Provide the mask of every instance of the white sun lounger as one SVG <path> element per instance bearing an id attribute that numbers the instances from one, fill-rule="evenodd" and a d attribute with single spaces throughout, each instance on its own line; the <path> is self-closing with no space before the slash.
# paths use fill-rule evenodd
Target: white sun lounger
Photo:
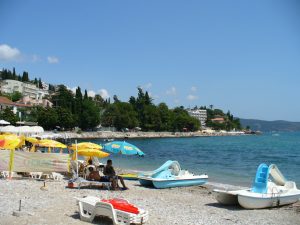
<path id="1" fill-rule="evenodd" d="M 139 209 L 139 214 L 130 213 L 115 209 L 113 207 L 110 203 L 104 202 L 102 202 L 100 198 L 95 197 L 91 196 L 88 196 L 84 198 L 76 198 L 78 203 L 79 207 L 80 218 L 82 221 L 91 222 L 94 220 L 95 216 L 106 216 L 111 218 L 113 222 L 114 225 L 122 225 L 139 224 L 143 224 L 147 222 L 149 218 L 148 212 L 140 208 Z M 127 203 L 129 203 L 128 200 Z"/>
<path id="2" fill-rule="evenodd" d="M 31 178 L 36 179 L 41 179 L 41 178 L 43 174 L 43 172 L 31 172 L 29 173 Z"/>
<path id="3" fill-rule="evenodd" d="M 99 185 L 103 186 L 103 185 L 109 189 L 110 191 L 111 186 L 111 182 L 97 181 L 93 181 L 87 180 L 81 177 L 79 177 L 75 179 L 74 178 L 72 182 L 77 184 L 79 190 L 82 186 L 84 186 Z"/>
<path id="4" fill-rule="evenodd" d="M 53 180 L 59 181 L 63 181 L 62 180 L 64 177 L 62 174 L 54 172 L 52 172 L 51 177 L 52 179 L 53 177 Z"/>

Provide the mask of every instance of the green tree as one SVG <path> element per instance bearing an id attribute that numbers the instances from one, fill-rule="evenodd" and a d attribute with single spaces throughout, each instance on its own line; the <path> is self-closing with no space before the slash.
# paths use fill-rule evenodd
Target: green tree
<path id="1" fill-rule="evenodd" d="M 83 130 L 90 129 L 94 128 L 100 124 L 100 108 L 92 101 L 88 99 L 84 99 L 82 103 L 82 113 L 80 119 L 80 126 Z"/>
<path id="2" fill-rule="evenodd" d="M 54 129 L 58 124 L 58 116 L 56 110 L 53 108 L 47 107 L 49 108 L 44 108 L 38 107 L 37 110 L 37 121 L 39 125 L 43 127 L 43 128 L 47 130 Z"/>
<path id="3" fill-rule="evenodd" d="M 137 115 L 133 107 L 130 103 L 122 102 L 117 102 L 113 104 L 108 106 L 108 107 L 105 111 L 102 116 L 102 120 L 101 121 L 103 126 L 113 126 L 120 130 L 124 128 L 128 128 L 131 129 L 137 126 L 138 126 L 138 122 Z"/>
<path id="4" fill-rule="evenodd" d="M 28 72 L 24 71 L 22 75 L 22 80 L 21 78 L 22 82 L 29 82 L 29 77 Z M 37 85 L 37 82 L 36 83 Z"/>
<path id="5" fill-rule="evenodd" d="M 6 108 L 2 111 L 1 112 L 0 116 L 2 117 L 0 118 L 9 122 L 13 125 L 17 123 L 16 122 L 19 120 L 18 116 L 13 113 L 12 108 L 8 107 Z"/>
<path id="6" fill-rule="evenodd" d="M 17 91 L 13 92 L 10 96 L 12 101 L 14 102 L 18 101 L 22 98 L 22 94 L 20 92 Z"/>
<path id="7" fill-rule="evenodd" d="M 68 129 L 75 127 L 75 122 L 74 117 L 69 109 L 60 107 L 57 107 L 56 109 L 56 113 L 58 117 L 58 118 L 57 122 L 59 126 L 63 128 Z"/>
<path id="8" fill-rule="evenodd" d="M 43 87 L 42 83 L 41 78 L 39 78 L 38 85 L 38 86 L 41 90 Z"/>

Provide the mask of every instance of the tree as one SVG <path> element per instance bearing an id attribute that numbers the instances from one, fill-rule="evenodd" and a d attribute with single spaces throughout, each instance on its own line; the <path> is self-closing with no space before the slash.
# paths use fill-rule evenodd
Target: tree
<path id="1" fill-rule="evenodd" d="M 171 116 L 171 112 L 168 107 L 165 103 L 160 103 L 158 106 L 158 110 L 160 115 L 161 125 L 161 126 L 160 130 L 163 131 L 167 131 L 171 130 L 171 124 L 172 120 Z"/>
<path id="2" fill-rule="evenodd" d="M 86 129 L 90 129 L 94 128 L 100 124 L 100 108 L 92 101 L 88 99 L 84 99 L 82 103 L 82 113 L 80 119 L 80 127 L 85 130 Z"/>
<path id="3" fill-rule="evenodd" d="M 49 107 L 47 108 L 43 108 L 39 107 L 37 110 L 37 120 L 39 125 L 43 127 L 43 128 L 47 130 L 54 129 L 58 124 L 58 117 L 57 113 L 55 109 Z"/>
<path id="4" fill-rule="evenodd" d="M 41 79 L 42 78 L 39 78 L 38 85 L 39 88 L 42 89 L 43 89 L 43 85 Z"/>
<path id="5" fill-rule="evenodd" d="M 84 100 L 88 99 L 88 97 L 87 90 L 85 88 L 84 99 Z"/>
<path id="6" fill-rule="evenodd" d="M 114 102 L 116 103 L 120 102 L 120 101 L 117 96 L 118 95 L 114 95 L 113 98 Z"/>
<path id="7" fill-rule="evenodd" d="M 1 118 L 2 119 L 7 121 L 11 123 L 12 124 L 17 124 L 15 123 L 19 120 L 18 116 L 13 113 L 12 108 L 8 107 L 6 108 L 2 111 L 1 112 L 0 116 Z"/>
<path id="8" fill-rule="evenodd" d="M 60 107 L 59 107 L 57 108 L 56 109 L 56 113 L 58 117 L 58 118 L 57 122 L 60 127 L 68 129 L 75 127 L 75 122 L 74 117 L 69 109 Z"/>
<path id="9" fill-rule="evenodd" d="M 29 81 L 29 77 L 28 72 L 24 71 L 22 75 L 22 82 L 28 82 Z M 37 81 L 35 77 L 36 83 L 34 84 L 37 84 Z"/>
<path id="10" fill-rule="evenodd" d="M 17 91 L 13 92 L 10 96 L 12 101 L 14 102 L 18 101 L 22 98 L 22 94 L 20 92 Z"/>
<path id="11" fill-rule="evenodd" d="M 54 104 L 54 106 L 59 107 L 67 108 L 73 112 L 71 113 L 75 113 L 76 110 L 74 106 L 74 95 L 71 90 L 69 90 L 63 85 L 59 85 L 58 88 L 58 90 L 55 95 L 53 95 L 51 100 Z"/>
<path id="12" fill-rule="evenodd" d="M 115 102 L 115 103 L 109 106 L 108 107 L 103 114 L 101 121 L 102 125 L 107 126 L 113 126 L 120 130 L 124 128 L 128 128 L 131 129 L 137 126 L 138 126 L 138 122 L 137 115 L 133 107 L 130 103 L 122 102 Z"/>

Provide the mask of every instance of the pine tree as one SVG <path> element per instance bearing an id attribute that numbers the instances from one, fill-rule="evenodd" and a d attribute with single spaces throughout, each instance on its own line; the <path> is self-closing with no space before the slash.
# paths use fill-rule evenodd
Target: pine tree
<path id="1" fill-rule="evenodd" d="M 85 88 L 84 100 L 88 99 L 88 97 L 87 90 Z"/>
<path id="2" fill-rule="evenodd" d="M 39 78 L 38 85 L 38 86 L 41 90 L 43 87 L 42 83 L 41 78 Z"/>

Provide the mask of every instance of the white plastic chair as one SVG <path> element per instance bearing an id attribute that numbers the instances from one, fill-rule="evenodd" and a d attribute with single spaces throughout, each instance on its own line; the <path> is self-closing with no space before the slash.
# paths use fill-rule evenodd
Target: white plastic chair
<path id="1" fill-rule="evenodd" d="M 59 181 L 63 181 L 62 180 L 64 177 L 62 174 L 54 172 L 52 172 L 52 176 L 53 180 Z"/>
<path id="2" fill-rule="evenodd" d="M 137 214 L 127 212 L 115 209 L 113 207 L 110 203 L 104 202 L 102 202 L 100 198 L 95 197 L 91 196 L 88 196 L 84 198 L 76 198 L 78 203 L 79 207 L 80 218 L 82 221 L 91 222 L 94 220 L 95 216 L 106 216 L 111 218 L 113 222 L 114 225 L 122 225 L 139 224 L 143 224 L 147 222 L 149 218 L 148 212 L 140 208 L 139 209 L 139 213 Z M 128 201 L 125 202 L 129 203 Z"/>
<path id="3" fill-rule="evenodd" d="M 31 178 L 36 179 L 41 179 L 41 178 L 43 174 L 43 172 L 31 172 L 29 173 Z"/>

